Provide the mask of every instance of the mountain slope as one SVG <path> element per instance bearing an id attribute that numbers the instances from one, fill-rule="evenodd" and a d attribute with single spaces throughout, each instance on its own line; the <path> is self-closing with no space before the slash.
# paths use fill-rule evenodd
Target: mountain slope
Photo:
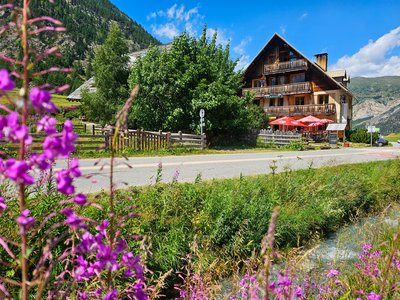
<path id="1" fill-rule="evenodd" d="M 72 89 L 81 84 L 87 70 L 88 62 L 93 56 L 94 48 L 98 45 L 103 44 L 108 33 L 111 22 L 117 22 L 126 37 L 131 52 L 147 48 L 152 44 L 160 45 L 159 41 L 149 34 L 142 26 L 131 19 L 108 0 L 58 0 L 53 4 L 49 4 L 49 0 L 37 0 L 31 2 L 31 14 L 33 17 L 42 16 L 50 16 L 62 21 L 67 29 L 67 33 L 60 33 L 53 37 L 48 34 L 42 34 L 38 39 L 33 42 L 36 48 L 43 49 L 47 43 L 58 44 L 63 55 L 63 60 L 50 58 L 42 66 L 42 68 L 54 65 L 64 67 L 76 67 L 76 73 L 68 77 L 68 81 L 72 85 Z M 18 42 L 12 39 L 12 37 L 2 35 L 0 38 L 0 53 L 14 54 L 19 46 Z M 36 84 L 40 84 L 45 81 L 55 84 L 59 84 L 65 81 L 65 76 L 57 74 L 52 74 L 39 80 Z M 0 27 L 7 19 L 7 14 L 0 14 Z M 0 0 L 0 4 L 8 3 L 8 0 Z"/>
<path id="2" fill-rule="evenodd" d="M 385 76 L 387 77 L 369 78 L 361 78 L 363 77 L 353 78 L 349 87 L 355 97 L 353 111 L 353 127 L 364 127 L 370 124 L 374 125 L 380 128 L 382 133 L 400 132 L 400 76 Z"/>
<path id="3" fill-rule="evenodd" d="M 385 104 L 393 100 L 400 99 L 400 76 L 386 76 L 382 77 L 371 78 L 359 77 L 351 78 L 351 82 L 348 87 L 355 96 L 354 104 L 359 104 L 369 100 L 380 103 Z"/>

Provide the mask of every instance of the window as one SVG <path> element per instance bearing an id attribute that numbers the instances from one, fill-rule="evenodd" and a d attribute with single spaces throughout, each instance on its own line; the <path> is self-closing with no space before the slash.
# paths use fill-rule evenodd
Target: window
<path id="1" fill-rule="evenodd" d="M 284 104 L 284 99 L 283 98 L 279 98 L 278 101 L 278 106 L 283 106 Z"/>
<path id="2" fill-rule="evenodd" d="M 265 80 L 261 80 L 257 79 L 258 80 L 253 80 L 253 87 L 255 88 L 260 87 L 264 87 L 265 85 Z"/>
<path id="3" fill-rule="evenodd" d="M 304 96 L 302 97 L 295 97 L 295 105 L 304 105 L 305 103 Z"/>
<path id="4" fill-rule="evenodd" d="M 279 76 L 279 85 L 284 85 L 285 83 L 285 77 L 283 76 Z"/>
<path id="5" fill-rule="evenodd" d="M 329 102 L 329 95 L 320 95 L 319 98 L 319 104 L 328 104 Z"/>
<path id="6" fill-rule="evenodd" d="M 291 75 L 291 83 L 294 83 L 305 82 L 305 73 L 301 73 L 299 74 L 295 74 Z"/>
<path id="7" fill-rule="evenodd" d="M 275 105 L 275 99 L 270 99 L 270 107 L 276 106 Z"/>
<path id="8" fill-rule="evenodd" d="M 270 80 L 270 85 L 273 86 L 271 85 L 276 85 L 276 77 L 271 77 Z"/>

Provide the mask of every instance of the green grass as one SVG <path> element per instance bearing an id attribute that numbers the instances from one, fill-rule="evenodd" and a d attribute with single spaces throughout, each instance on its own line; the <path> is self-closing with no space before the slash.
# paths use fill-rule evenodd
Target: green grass
<path id="1" fill-rule="evenodd" d="M 396 141 L 400 140 L 400 133 L 392 133 L 390 134 L 385 136 L 385 140 L 386 139 L 391 142 L 398 142 Z"/>
<path id="2" fill-rule="evenodd" d="M 277 229 L 276 242 L 281 249 L 306 245 L 337 229 L 346 222 L 358 217 L 375 212 L 400 199 L 400 160 L 369 163 L 293 171 L 287 169 L 284 173 L 221 180 L 203 181 L 199 180 L 195 183 L 185 183 L 157 184 L 150 186 L 118 191 L 115 196 L 116 210 L 120 216 L 126 216 L 135 204 L 139 205 L 140 218 L 128 218 L 123 229 L 124 234 L 129 235 L 137 233 L 147 237 L 153 253 L 148 262 L 150 269 L 156 272 L 164 272 L 172 268 L 178 270 L 182 265 L 182 260 L 190 251 L 190 246 L 195 240 L 198 248 L 195 260 L 199 268 L 205 268 L 213 264 L 217 273 L 221 276 L 228 276 L 237 263 L 246 259 L 260 246 L 260 242 L 267 230 L 272 209 L 276 206 L 281 207 Z M 57 203 L 58 199 L 41 192 L 39 197 L 32 197 L 28 202 L 32 203 L 32 214 L 40 219 Z M 101 220 L 108 217 L 108 198 L 106 192 L 91 196 L 91 200 L 102 205 L 105 209 L 101 211 L 94 207 L 85 208 L 79 213 L 96 220 Z M 6 233 L 8 237 L 15 240 L 17 236 L 17 229 L 14 223 L 18 208 L 16 201 L 6 218 L 0 218 L 1 233 Z M 0 189 L 0 193 L 8 199 L 13 198 L 12 193 Z"/>
<path id="3" fill-rule="evenodd" d="M 80 102 L 72 101 L 68 101 L 66 96 L 54 94 L 53 93 L 52 100 L 56 106 L 60 107 L 67 106 L 78 106 L 82 104 Z M 18 93 L 18 92 L 16 89 L 8 94 L 12 101 L 17 97 Z M 1 98 L 0 99 L 0 104 L 7 104 L 10 102 L 5 98 L 7 97 L 3 97 Z"/>

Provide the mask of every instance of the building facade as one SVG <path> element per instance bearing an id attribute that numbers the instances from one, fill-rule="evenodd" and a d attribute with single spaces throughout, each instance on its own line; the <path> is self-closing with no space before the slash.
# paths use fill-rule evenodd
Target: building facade
<path id="1" fill-rule="evenodd" d="M 247 68 L 244 74 L 245 85 L 242 91 L 243 95 L 251 92 L 255 98 L 255 103 L 261 106 L 268 115 L 271 120 L 281 117 L 288 116 L 299 119 L 305 116 L 312 115 L 317 117 L 330 119 L 337 123 L 346 123 L 350 127 L 352 116 L 352 102 L 353 96 L 347 88 L 349 78 L 346 71 L 342 70 L 328 71 L 328 54 L 324 53 L 315 56 L 316 61 L 312 62 L 298 51 L 279 35 L 275 34 Z"/>

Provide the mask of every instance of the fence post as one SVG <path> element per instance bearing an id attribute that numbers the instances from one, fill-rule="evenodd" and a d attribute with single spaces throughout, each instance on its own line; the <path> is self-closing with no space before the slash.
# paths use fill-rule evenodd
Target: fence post
<path id="1" fill-rule="evenodd" d="M 168 149 L 171 145 L 171 132 L 167 132 L 166 135 L 166 145 Z"/>
<path id="2" fill-rule="evenodd" d="M 92 135 L 95 135 L 95 126 L 96 125 L 92 124 Z"/>
<path id="3" fill-rule="evenodd" d="M 180 131 L 178 132 L 179 136 L 179 140 L 180 142 L 178 143 L 182 144 L 182 131 Z"/>
<path id="4" fill-rule="evenodd" d="M 206 145 L 206 141 L 205 136 L 206 138 L 205 134 L 202 134 L 201 137 L 201 146 L 202 150 L 205 149 Z"/>
<path id="5" fill-rule="evenodd" d="M 85 135 L 87 131 L 87 127 L 85 122 L 84 124 L 84 133 Z"/>
<path id="6" fill-rule="evenodd" d="M 141 144 L 141 130 L 139 127 L 137 130 L 137 147 L 138 151 L 142 150 L 141 147 L 142 149 Z"/>
<path id="7" fill-rule="evenodd" d="M 161 148 L 162 148 L 162 130 L 159 130 L 158 135 L 159 133 L 159 135 L 157 139 L 157 150 Z"/>
<path id="8" fill-rule="evenodd" d="M 105 147 L 106 151 L 108 149 L 109 151 L 110 147 L 110 136 L 109 132 L 105 132 L 104 138 L 105 140 Z"/>

